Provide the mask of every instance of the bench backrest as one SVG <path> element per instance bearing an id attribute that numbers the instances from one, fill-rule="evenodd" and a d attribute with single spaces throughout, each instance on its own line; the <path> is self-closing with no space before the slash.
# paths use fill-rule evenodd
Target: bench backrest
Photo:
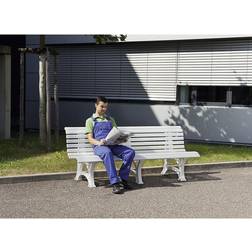
<path id="1" fill-rule="evenodd" d="M 126 144 L 134 149 L 138 153 L 166 152 L 168 151 L 171 152 L 185 151 L 184 142 L 183 132 L 181 126 L 130 126 L 126 127 L 118 127 L 119 129 L 127 131 L 133 133 L 129 140 Z M 65 127 L 66 137 L 67 151 L 69 158 L 74 158 L 79 155 L 93 155 L 93 149 L 91 144 L 89 143 L 85 134 L 85 127 Z"/>

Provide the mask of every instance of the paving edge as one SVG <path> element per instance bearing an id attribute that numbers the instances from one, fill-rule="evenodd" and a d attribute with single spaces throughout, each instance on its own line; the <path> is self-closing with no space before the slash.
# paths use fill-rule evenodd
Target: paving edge
<path id="1" fill-rule="evenodd" d="M 53 173 L 33 174 L 29 175 L 7 176 L 0 176 L 0 184 L 22 183 L 27 182 L 43 181 L 56 180 L 62 180 L 73 179 L 75 175 L 75 172 L 62 172 L 60 173 Z M 215 163 L 193 164 L 187 164 L 185 167 L 185 172 L 190 171 L 205 171 L 215 169 L 239 168 L 252 167 L 252 161 L 244 161 L 240 162 L 227 162 Z M 158 166 L 154 166 L 156 167 L 144 167 L 142 170 L 142 174 L 158 174 L 162 171 L 162 167 Z M 99 171 L 95 171 L 95 177 L 103 177 L 107 176 L 105 171 L 101 171 L 97 170 Z"/>

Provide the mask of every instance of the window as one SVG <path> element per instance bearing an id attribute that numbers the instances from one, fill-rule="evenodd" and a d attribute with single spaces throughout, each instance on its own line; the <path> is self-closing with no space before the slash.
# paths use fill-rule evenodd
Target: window
<path id="1" fill-rule="evenodd" d="M 214 86 L 191 86 L 189 89 L 189 95 L 190 93 L 189 99 L 189 103 L 201 105 L 205 105 L 208 103 L 226 103 L 227 101 L 227 93 L 228 87 Z"/>
<path id="2" fill-rule="evenodd" d="M 252 87 L 244 86 L 237 86 L 233 87 L 223 86 L 179 86 L 179 99 L 180 99 L 179 103 L 182 104 L 189 103 L 193 105 L 222 105 L 226 106 L 237 105 L 243 105 L 247 106 L 252 105 Z"/>
<path id="3" fill-rule="evenodd" d="M 232 104 L 243 105 L 252 105 L 252 87 L 246 87 L 242 86 L 240 87 L 232 87 Z"/>

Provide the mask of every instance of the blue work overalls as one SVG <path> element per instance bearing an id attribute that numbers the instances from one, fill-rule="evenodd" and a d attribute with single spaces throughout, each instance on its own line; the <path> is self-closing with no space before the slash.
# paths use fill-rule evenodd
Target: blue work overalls
<path id="1" fill-rule="evenodd" d="M 99 146 L 94 144 L 94 153 L 102 159 L 106 169 L 110 183 L 110 184 L 114 184 L 120 182 L 120 179 L 127 180 L 129 176 L 131 165 L 133 161 L 135 155 L 135 151 L 128 147 L 121 145 L 103 145 Z M 93 138 L 97 140 L 105 139 L 108 134 L 112 128 L 112 123 L 110 120 L 105 122 L 98 122 L 94 118 Z M 122 159 L 123 163 L 119 171 L 119 177 L 118 177 L 113 156 L 114 155 Z"/>

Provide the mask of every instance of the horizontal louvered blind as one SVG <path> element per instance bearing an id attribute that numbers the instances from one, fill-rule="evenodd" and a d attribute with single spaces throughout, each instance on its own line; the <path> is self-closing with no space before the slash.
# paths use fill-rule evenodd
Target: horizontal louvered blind
<path id="1" fill-rule="evenodd" d="M 243 40 L 226 40 L 181 42 L 179 47 L 178 56 L 178 84 L 186 85 L 229 86 L 252 85 L 252 40 L 245 39 Z"/>
<path id="2" fill-rule="evenodd" d="M 151 100 L 176 101 L 176 61 L 177 57 L 176 44 L 172 43 L 167 44 L 159 46 L 149 45 L 130 45 L 126 44 L 110 45 L 84 46 L 59 46 L 55 48 L 59 54 L 57 57 L 57 69 L 58 89 L 59 97 L 80 98 L 90 98 L 100 95 L 104 95 L 109 98 L 122 99 Z M 49 66 L 49 79 L 52 86 L 53 84 L 53 58 L 51 55 Z"/>

